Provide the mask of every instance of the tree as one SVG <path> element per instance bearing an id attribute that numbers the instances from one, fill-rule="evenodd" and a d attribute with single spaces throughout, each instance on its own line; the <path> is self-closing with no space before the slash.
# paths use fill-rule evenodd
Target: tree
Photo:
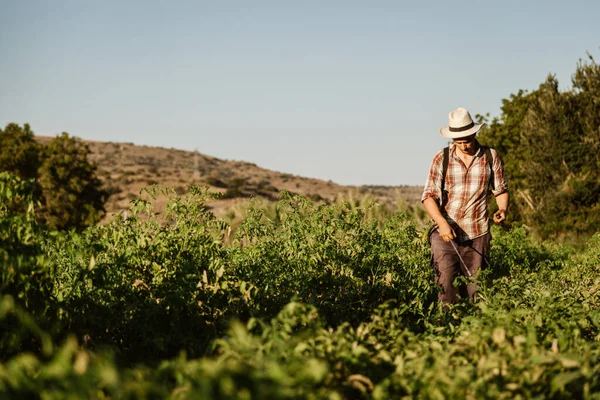
<path id="1" fill-rule="evenodd" d="M 0 172 L 6 171 L 23 179 L 33 179 L 36 183 L 32 186 L 34 195 L 43 205 L 37 214 L 41 222 L 45 222 L 52 229 L 81 229 L 99 221 L 103 214 L 107 194 L 102 188 L 102 184 L 96 176 L 96 166 L 87 159 L 90 151 L 85 143 L 64 133 L 54 139 L 45 147 L 38 144 L 29 125 L 25 123 L 22 128 L 18 124 L 9 123 L 4 130 L 0 130 L 0 145 L 2 149 L 0 156 Z"/>
<path id="2" fill-rule="evenodd" d="M 43 193 L 43 220 L 52 229 L 66 229 L 71 228 L 82 229 L 99 221 L 105 211 L 103 206 L 107 196 L 106 192 L 102 189 L 101 181 L 96 177 L 96 166 L 88 160 L 89 148 L 85 143 L 64 133 L 50 141 L 44 149 L 43 162 L 39 170 L 39 180 Z"/>
<path id="3" fill-rule="evenodd" d="M 37 178 L 37 171 L 41 163 L 40 154 L 40 145 L 34 140 L 34 135 L 30 128 L 29 124 L 26 124 L 22 127 L 14 123 L 9 123 L 3 131 L 0 127 L 0 147 L 2 150 L 0 153 L 0 171 L 7 171 L 23 179 Z"/>
<path id="4" fill-rule="evenodd" d="M 573 89 L 559 92 L 558 82 L 554 76 L 550 76 L 532 93 L 521 91 L 504 101 L 500 117 L 494 119 L 481 135 L 484 142 L 496 148 L 504 156 L 505 168 L 513 194 L 513 204 L 514 216 L 522 222 L 533 228 L 544 237 L 569 237 L 576 238 L 594 233 L 600 223 L 600 105 L 600 67 L 590 55 L 587 63 L 580 61 L 572 79 Z"/>
<path id="5" fill-rule="evenodd" d="M 522 214 L 534 207 L 526 184 L 527 178 L 527 169 L 525 165 L 530 156 L 523 144 L 527 132 L 523 125 L 524 120 L 532 104 L 538 95 L 537 91 L 530 93 L 520 89 L 517 94 L 511 94 L 509 99 L 502 99 L 501 115 L 490 122 L 485 118 L 478 116 L 480 120 L 488 122 L 479 135 L 482 142 L 496 149 L 502 157 L 506 176 L 509 183 L 511 194 L 511 219 L 519 221 L 523 220 Z"/>

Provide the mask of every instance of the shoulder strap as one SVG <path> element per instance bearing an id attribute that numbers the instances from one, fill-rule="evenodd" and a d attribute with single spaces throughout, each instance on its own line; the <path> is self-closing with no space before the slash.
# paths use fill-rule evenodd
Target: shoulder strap
<path id="1" fill-rule="evenodd" d="M 443 166 L 441 181 L 441 187 L 442 193 L 443 193 L 445 185 L 445 181 L 448 167 L 449 159 L 449 147 L 445 147 L 443 151 L 442 168 Z"/>
<path id="2" fill-rule="evenodd" d="M 491 173 L 490 182 L 490 184 L 493 191 L 495 188 L 495 179 L 493 165 L 493 157 L 491 151 L 489 147 L 485 146 L 485 153 L 487 161 L 488 166 L 489 165 Z"/>

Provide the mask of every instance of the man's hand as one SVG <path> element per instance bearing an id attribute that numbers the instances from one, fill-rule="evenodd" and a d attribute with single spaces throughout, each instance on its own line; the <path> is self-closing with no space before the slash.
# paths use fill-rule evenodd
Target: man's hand
<path id="1" fill-rule="evenodd" d="M 449 242 L 456 238 L 456 235 L 454 231 L 441 213 L 438 204 L 434 198 L 427 198 L 423 203 L 425 209 L 429 216 L 435 221 L 438 226 L 438 232 L 440 236 L 445 242 Z"/>
<path id="2" fill-rule="evenodd" d="M 445 242 L 449 242 L 456 238 L 456 235 L 454 231 L 448 223 L 444 223 L 446 224 L 440 224 L 438 227 L 438 232 L 440 236 Z"/>
<path id="3" fill-rule="evenodd" d="M 499 224 L 505 220 L 506 218 L 506 210 L 499 210 L 495 213 L 494 214 L 493 219 L 495 223 Z"/>
<path id="4" fill-rule="evenodd" d="M 494 214 L 493 219 L 495 223 L 499 224 L 505 220 L 507 213 L 509 201 L 509 192 L 507 191 L 495 197 L 496 202 L 498 207 L 498 211 Z"/>

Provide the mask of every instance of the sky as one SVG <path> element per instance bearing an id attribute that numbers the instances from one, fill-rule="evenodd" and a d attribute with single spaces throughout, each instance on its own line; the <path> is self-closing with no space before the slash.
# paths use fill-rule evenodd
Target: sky
<path id="1" fill-rule="evenodd" d="M 438 129 L 448 123 L 448 112 L 458 106 L 466 107 L 473 114 L 500 115 L 502 100 L 521 89 L 534 90 L 551 74 L 556 76 L 562 90 L 568 90 L 579 60 L 588 53 L 600 60 L 600 1 L 375 1 L 289 1 L 27 0 L 0 0 L 0 128 L 11 122 L 28 123 L 36 134 L 53 136 L 65 132 L 82 139 L 139 144 L 194 151 L 223 159 L 247 161 L 268 169 L 350 185 L 424 185 L 432 156 L 447 144 Z"/>

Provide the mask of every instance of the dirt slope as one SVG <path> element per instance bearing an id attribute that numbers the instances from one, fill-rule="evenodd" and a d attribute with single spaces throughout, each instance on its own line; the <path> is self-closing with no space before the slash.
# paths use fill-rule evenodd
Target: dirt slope
<path id="1" fill-rule="evenodd" d="M 107 219 L 113 214 L 128 209 L 130 201 L 140 195 L 140 190 L 155 183 L 175 189 L 180 194 L 187 193 L 187 185 L 199 185 L 206 186 L 212 191 L 223 193 L 223 199 L 209 203 L 211 207 L 218 212 L 250 198 L 259 198 L 268 201 L 275 201 L 282 190 L 305 195 L 314 200 L 334 201 L 341 198 L 350 201 L 359 201 L 369 194 L 380 203 L 394 208 L 400 203 L 409 203 L 418 202 L 423 188 L 418 186 L 346 186 L 326 181 L 269 170 L 247 162 L 220 159 L 196 152 L 136 145 L 129 143 L 86 141 L 91 151 L 90 158 L 98 166 L 98 175 L 111 194 L 106 205 Z M 38 136 L 40 143 L 47 143 L 52 137 Z"/>

